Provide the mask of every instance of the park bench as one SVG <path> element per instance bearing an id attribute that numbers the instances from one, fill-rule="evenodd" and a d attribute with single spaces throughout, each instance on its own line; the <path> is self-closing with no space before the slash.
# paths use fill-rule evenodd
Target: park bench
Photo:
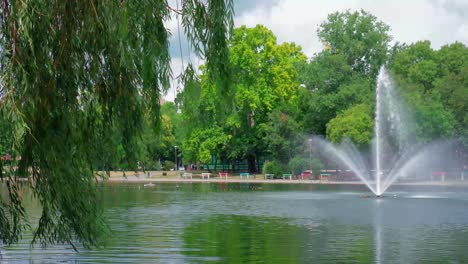
<path id="1" fill-rule="evenodd" d="M 292 174 L 286 173 L 287 174 L 283 174 L 282 177 L 283 180 L 289 177 L 290 180 L 292 180 Z"/>
<path id="2" fill-rule="evenodd" d="M 240 173 L 240 179 L 243 179 L 241 178 L 246 177 L 248 180 L 249 176 L 249 173 Z"/>
<path id="3" fill-rule="evenodd" d="M 330 176 L 332 176 L 332 174 L 328 173 L 321 173 L 320 176 L 320 181 L 328 181 Z"/>
<path id="4" fill-rule="evenodd" d="M 312 177 L 311 171 L 305 170 L 307 171 L 305 171 L 302 173 L 301 173 L 300 177 L 302 180 L 306 179 L 310 179 L 311 175 Z"/>
<path id="5" fill-rule="evenodd" d="M 327 181 L 332 180 L 336 181 L 338 179 L 342 179 L 342 177 L 339 170 L 321 170 L 320 173 L 319 178 L 320 176 L 320 181 Z"/>
<path id="6" fill-rule="evenodd" d="M 203 180 L 206 176 L 208 180 L 209 178 L 210 180 L 210 177 L 211 173 L 201 173 L 201 176 Z"/>
<path id="7" fill-rule="evenodd" d="M 219 175 L 220 178 L 224 178 L 223 177 L 227 180 L 228 174 L 227 172 L 220 172 Z"/>
<path id="8" fill-rule="evenodd" d="M 193 174 L 191 173 L 183 173 L 182 176 L 184 179 L 187 178 L 193 179 L 192 178 Z"/>
<path id="9" fill-rule="evenodd" d="M 264 177 L 265 175 L 265 179 L 274 179 L 274 174 L 265 174 Z"/>

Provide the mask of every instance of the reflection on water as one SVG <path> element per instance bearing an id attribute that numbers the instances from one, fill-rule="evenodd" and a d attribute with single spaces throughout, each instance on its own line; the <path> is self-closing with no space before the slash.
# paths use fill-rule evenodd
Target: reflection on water
<path id="1" fill-rule="evenodd" d="M 383 244 L 382 237 L 382 214 L 381 210 L 383 210 L 381 204 L 382 206 L 383 199 L 376 199 L 375 202 L 375 207 L 374 211 L 375 215 L 374 220 L 374 229 L 375 259 L 375 263 L 382 263 L 382 254 L 383 248 L 382 242 Z"/>
<path id="2" fill-rule="evenodd" d="M 360 198 L 367 192 L 359 186 L 265 185 L 243 183 L 239 184 L 200 184 L 180 183 L 176 184 L 158 184 L 151 188 L 145 188 L 140 184 L 107 184 L 104 190 L 104 206 L 114 235 L 108 238 L 106 247 L 89 250 L 81 249 L 78 254 L 68 246 L 59 245 L 46 249 L 28 247 L 31 235 L 26 235 L 21 244 L 1 248 L 1 263 L 31 262 L 36 263 L 74 262 L 85 263 L 107 262 L 114 263 L 338 263 L 468 263 L 468 200 L 468 194 L 462 189 L 441 189 L 429 192 L 410 192 L 396 189 L 384 199 Z M 38 216 L 37 204 L 31 203 L 28 209 L 32 219 Z"/>

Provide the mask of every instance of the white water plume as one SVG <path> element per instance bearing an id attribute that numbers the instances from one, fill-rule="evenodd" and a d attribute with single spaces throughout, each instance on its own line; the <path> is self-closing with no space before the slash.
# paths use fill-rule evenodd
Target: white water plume
<path id="1" fill-rule="evenodd" d="M 372 142 L 373 152 L 373 166 L 369 166 L 359 151 L 349 140 L 344 140 L 338 147 L 331 143 L 318 137 L 313 140 L 323 151 L 324 155 L 332 155 L 334 159 L 340 161 L 356 175 L 375 195 L 380 196 L 399 178 L 405 176 L 422 174 L 427 175 L 443 167 L 442 160 L 444 151 L 449 151 L 451 144 L 449 141 L 441 142 L 434 142 L 421 147 L 416 146 L 413 142 L 415 142 L 408 117 L 405 113 L 404 108 L 399 99 L 393 83 L 386 70 L 382 68 L 379 73 L 377 82 L 376 93 L 376 107 L 374 119 L 375 125 L 374 137 Z"/>

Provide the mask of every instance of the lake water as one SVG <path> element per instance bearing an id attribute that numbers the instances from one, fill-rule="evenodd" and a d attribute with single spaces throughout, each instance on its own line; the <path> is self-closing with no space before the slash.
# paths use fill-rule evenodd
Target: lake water
<path id="1" fill-rule="evenodd" d="M 105 212 L 113 233 L 104 248 L 74 251 L 67 245 L 55 246 L 45 249 L 38 247 L 30 248 L 28 234 L 19 245 L 1 248 L 1 263 L 211 263 L 468 263 L 468 190 L 460 188 L 432 187 L 415 190 L 401 187 L 392 189 L 384 199 L 362 197 L 370 193 L 361 186 L 253 184 L 243 183 L 232 184 L 220 183 L 180 183 L 176 184 L 158 184 L 151 188 L 144 188 L 142 184 L 106 184 L 105 189 Z"/>

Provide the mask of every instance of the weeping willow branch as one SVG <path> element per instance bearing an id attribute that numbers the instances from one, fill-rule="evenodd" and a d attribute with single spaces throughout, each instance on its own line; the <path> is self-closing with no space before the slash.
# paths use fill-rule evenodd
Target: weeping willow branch
<path id="1" fill-rule="evenodd" d="M 7 122 L 13 124 L 10 129 L 14 157 L 19 157 L 17 175 L 32 178 L 34 183 L 29 185 L 34 196 L 41 203 L 42 213 L 32 242 L 45 246 L 56 243 L 69 243 L 75 246 L 91 247 L 101 244 L 103 235 L 109 231 L 102 214 L 100 187 L 96 181 L 95 164 L 102 161 L 103 153 L 110 153 L 117 148 L 111 137 L 117 134 L 125 150 L 130 166 L 135 168 L 137 163 L 138 140 L 143 122 L 143 114 L 151 113 L 155 123 L 159 122 L 159 99 L 162 93 L 168 89 L 170 76 L 169 33 L 164 24 L 170 19 L 170 12 L 181 13 L 184 27 L 193 46 L 197 47 L 198 52 L 205 55 L 214 78 L 226 81 L 228 75 L 227 42 L 232 25 L 232 1 L 191 1 L 181 11 L 171 9 L 165 0 L 120 1 L 106 0 L 53 0 L 49 1 L 37 0 L 26 1 L 12 0 L 2 0 L 0 7 L 0 67 L 4 84 L 11 93 L 3 98 L 2 108 L 10 114 L 4 116 Z M 8 198 L 0 204 L 0 239 L 7 244 L 16 242 L 27 224 L 22 199 L 15 186 L 7 183 Z"/>

